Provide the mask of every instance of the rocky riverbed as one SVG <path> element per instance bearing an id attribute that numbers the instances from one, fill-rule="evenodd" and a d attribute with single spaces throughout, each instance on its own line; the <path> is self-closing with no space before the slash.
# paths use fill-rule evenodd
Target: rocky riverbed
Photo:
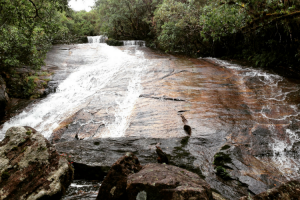
<path id="1" fill-rule="evenodd" d="M 211 58 L 195 59 L 171 55 L 136 46 L 109 47 L 104 44 L 85 44 L 72 46 L 56 46 L 49 54 L 49 60 L 56 66 L 64 68 L 58 90 L 40 102 L 27 113 L 21 114 L 4 125 L 3 131 L 12 125 L 29 125 L 41 131 L 55 146 L 60 153 L 64 153 L 71 157 L 75 170 L 75 179 L 102 179 L 108 173 L 109 167 L 128 151 L 136 154 L 142 165 L 156 162 L 155 145 L 160 146 L 170 159 L 171 164 L 191 171 L 202 177 L 216 192 L 229 199 L 237 199 L 246 195 L 256 195 L 299 176 L 299 99 L 300 81 L 284 78 L 266 71 L 241 66 Z M 187 123 L 190 128 L 190 136 L 184 127 Z"/>

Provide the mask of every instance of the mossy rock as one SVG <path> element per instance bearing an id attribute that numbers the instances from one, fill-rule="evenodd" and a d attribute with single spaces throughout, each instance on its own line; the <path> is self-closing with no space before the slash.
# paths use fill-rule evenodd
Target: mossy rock
<path id="1" fill-rule="evenodd" d="M 120 41 L 113 39 L 107 39 L 106 41 L 107 45 L 112 46 L 123 46 L 123 43 L 124 42 Z"/>

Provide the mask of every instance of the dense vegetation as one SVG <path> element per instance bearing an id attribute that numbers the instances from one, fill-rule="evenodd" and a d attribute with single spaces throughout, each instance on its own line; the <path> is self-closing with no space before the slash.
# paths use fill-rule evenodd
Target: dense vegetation
<path id="1" fill-rule="evenodd" d="M 209 56 L 237 58 L 250 60 L 258 66 L 268 67 L 297 66 L 300 61 L 300 50 L 299 46 L 300 36 L 300 2 L 296 0 L 213 0 L 211 1 L 203 0 L 97 0 L 95 9 L 98 13 L 100 20 L 100 31 L 107 33 L 109 37 L 116 39 L 143 39 L 148 41 L 148 46 L 157 47 L 169 52 L 175 52 L 187 54 L 191 56 Z"/>

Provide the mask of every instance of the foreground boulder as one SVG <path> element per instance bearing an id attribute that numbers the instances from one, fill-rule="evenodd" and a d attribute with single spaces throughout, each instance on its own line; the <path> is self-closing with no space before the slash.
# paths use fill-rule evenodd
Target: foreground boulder
<path id="1" fill-rule="evenodd" d="M 136 173 L 141 170 L 142 167 L 139 162 L 138 158 L 131 153 L 126 153 L 125 156 L 121 157 L 115 164 L 113 164 L 108 174 L 101 185 L 98 195 L 97 200 L 126 200 L 127 198 L 126 188 L 127 184 L 127 179 L 128 175 L 135 173 Z"/>
<path id="2" fill-rule="evenodd" d="M 67 160 L 56 152 L 55 148 L 39 133 L 29 127 L 11 127 L 6 133 L 4 140 L 0 142 L 0 200 L 9 200 L 22 199 L 26 200 L 45 199 L 49 200 L 59 199 L 64 194 L 66 189 L 70 184 L 73 178 L 73 170 Z"/>
<path id="3" fill-rule="evenodd" d="M 149 164 L 144 166 L 140 172 L 130 175 L 127 180 L 127 192 L 129 200 L 195 200 L 208 200 L 213 199 L 211 189 L 208 183 L 207 183 L 196 174 L 188 171 L 181 168 L 169 165 L 163 164 Z"/>
<path id="4" fill-rule="evenodd" d="M 293 180 L 283 184 L 281 186 L 277 187 L 271 189 L 254 196 L 255 197 L 248 197 L 246 196 L 239 199 L 242 200 L 286 200 L 296 200 L 300 199 L 300 179 L 296 180 Z"/>

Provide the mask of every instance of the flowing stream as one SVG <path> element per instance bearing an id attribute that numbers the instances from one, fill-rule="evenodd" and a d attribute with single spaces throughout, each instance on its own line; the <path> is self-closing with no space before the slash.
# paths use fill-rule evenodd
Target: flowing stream
<path id="1" fill-rule="evenodd" d="M 300 170 L 300 119 L 299 115 L 300 103 L 300 82 L 296 80 L 291 80 L 264 70 L 246 67 L 213 58 L 196 59 L 174 56 L 151 50 L 145 46 L 144 41 L 124 41 L 124 47 L 112 47 L 102 43 L 106 38 L 102 36 L 88 38 L 89 44 L 65 45 L 57 45 L 48 53 L 46 61 L 47 66 L 54 66 L 58 69 L 53 81 L 57 81 L 59 85 L 56 91 L 5 123 L 0 133 L 0 139 L 3 139 L 7 129 L 13 126 L 30 126 L 36 129 L 53 142 L 71 141 L 77 139 L 86 140 L 107 137 L 127 137 L 131 136 L 140 137 L 164 138 L 185 137 L 181 115 L 185 117 L 192 129 L 192 138 L 199 138 L 204 141 L 200 148 L 194 154 L 199 157 L 194 164 L 200 166 L 202 172 L 212 186 L 228 193 L 227 197 L 231 197 L 228 187 L 223 186 L 216 181 L 212 165 L 214 156 L 225 143 L 240 149 L 238 154 L 234 154 L 233 164 L 240 170 L 238 177 L 239 181 L 249 186 L 249 190 L 253 193 L 258 193 L 272 187 L 277 184 L 299 176 Z M 57 130 L 64 133 L 57 136 Z"/>

